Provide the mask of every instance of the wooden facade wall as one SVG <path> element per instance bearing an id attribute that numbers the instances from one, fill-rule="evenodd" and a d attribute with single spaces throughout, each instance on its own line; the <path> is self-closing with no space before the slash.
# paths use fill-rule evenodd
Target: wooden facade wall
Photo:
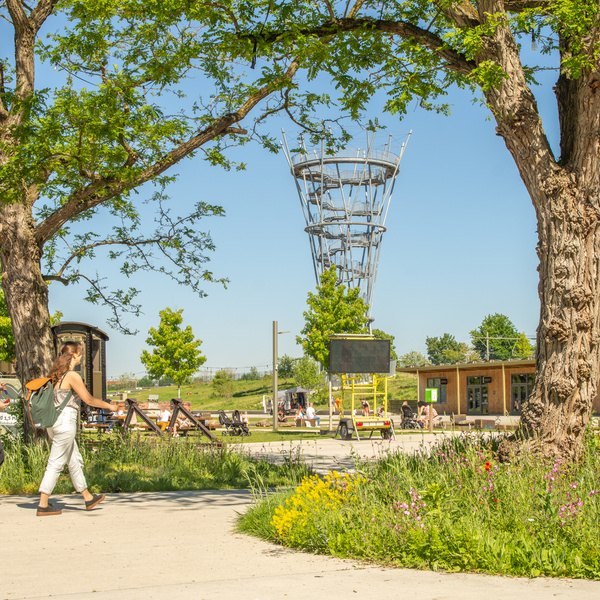
<path id="1" fill-rule="evenodd" d="M 445 378 L 449 381 L 446 386 L 446 404 L 436 404 L 436 410 L 441 414 L 467 414 L 467 378 L 473 376 L 480 376 L 491 377 L 491 382 L 487 384 L 489 401 L 489 414 L 501 415 L 511 411 L 511 376 L 515 374 L 533 373 L 535 369 L 534 365 L 512 365 L 504 363 L 504 378 L 502 365 L 483 366 L 475 368 L 465 368 L 458 364 L 458 371 L 455 365 L 442 366 L 438 369 L 418 372 L 419 390 L 419 400 L 425 400 L 425 392 L 428 378 Z M 595 399 L 593 405 L 593 413 L 600 413 L 600 394 Z"/>

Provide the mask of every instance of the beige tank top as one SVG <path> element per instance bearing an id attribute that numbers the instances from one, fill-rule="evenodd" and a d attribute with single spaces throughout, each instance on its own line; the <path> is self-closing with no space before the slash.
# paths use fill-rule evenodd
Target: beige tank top
<path id="1" fill-rule="evenodd" d="M 67 373 L 64 374 L 59 383 L 54 390 L 54 404 L 57 409 L 64 401 L 67 394 L 71 391 L 73 392 L 71 397 L 67 403 L 66 407 L 70 407 L 79 410 L 81 406 L 81 399 L 74 390 L 64 389 L 58 389 Z"/>

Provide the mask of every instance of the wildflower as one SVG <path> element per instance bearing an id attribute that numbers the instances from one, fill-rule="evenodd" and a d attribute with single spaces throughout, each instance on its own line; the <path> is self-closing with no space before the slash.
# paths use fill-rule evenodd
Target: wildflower
<path id="1" fill-rule="evenodd" d="M 485 464 L 485 470 L 489 472 L 491 467 L 491 464 L 488 460 Z"/>

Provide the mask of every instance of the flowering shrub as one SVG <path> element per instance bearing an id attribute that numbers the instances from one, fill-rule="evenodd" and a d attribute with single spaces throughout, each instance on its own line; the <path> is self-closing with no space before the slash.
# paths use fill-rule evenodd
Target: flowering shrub
<path id="1" fill-rule="evenodd" d="M 392 453 L 375 464 L 356 464 L 363 476 L 354 478 L 333 473 L 323 480 L 316 477 L 305 479 L 297 489 L 262 509 L 273 527 L 262 535 L 292 547 L 405 567 L 487 572 L 524 576 L 550 576 L 600 578 L 600 546 L 597 530 L 600 517 L 600 437 L 590 434 L 587 439 L 585 456 L 577 465 L 524 455 L 512 463 L 497 463 L 494 458 L 500 439 L 467 434 L 453 438 L 443 438 L 441 442 L 412 455 Z M 251 512 L 242 519 L 241 529 L 252 532 Z"/>
<path id="2" fill-rule="evenodd" d="M 365 481 L 360 475 L 354 476 L 333 471 L 323 479 L 316 475 L 304 478 L 301 485 L 297 487 L 292 495 L 275 508 L 271 523 L 275 530 L 278 539 L 288 545 L 310 547 L 314 549 L 319 549 L 324 539 L 321 534 L 323 524 L 319 518 L 323 515 L 327 515 L 339 511 L 342 505 L 351 502 L 354 498 L 354 493 L 359 485 Z"/>

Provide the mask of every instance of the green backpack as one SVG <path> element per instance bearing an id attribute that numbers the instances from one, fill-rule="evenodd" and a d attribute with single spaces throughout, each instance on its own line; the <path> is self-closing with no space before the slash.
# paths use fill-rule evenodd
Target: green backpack
<path id="1" fill-rule="evenodd" d="M 34 426 L 39 429 L 52 427 L 73 394 L 71 389 L 62 403 L 57 409 L 54 404 L 54 389 L 50 378 L 39 378 L 31 381 L 26 384 L 26 388 L 29 390 L 25 401 L 26 410 Z"/>

